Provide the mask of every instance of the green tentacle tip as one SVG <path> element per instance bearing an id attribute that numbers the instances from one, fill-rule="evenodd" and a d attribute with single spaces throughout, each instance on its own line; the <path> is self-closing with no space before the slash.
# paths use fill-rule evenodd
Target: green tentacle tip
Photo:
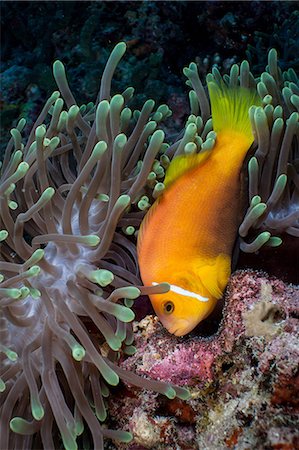
<path id="1" fill-rule="evenodd" d="M 121 195 L 117 200 L 116 204 L 120 205 L 121 207 L 125 208 L 130 205 L 131 201 L 131 200 L 130 196 L 126 195 Z"/>
<path id="2" fill-rule="evenodd" d="M 259 218 L 265 211 L 267 209 L 267 205 L 264 203 L 259 203 L 255 206 L 254 206 L 250 212 L 250 214 L 253 220 L 255 220 Z"/>
<path id="3" fill-rule="evenodd" d="M 110 102 L 111 108 L 116 109 L 120 109 L 124 104 L 124 99 L 122 95 L 121 94 L 117 94 L 113 96 Z"/>
<path id="4" fill-rule="evenodd" d="M 112 350 L 116 351 L 120 350 L 122 344 L 120 339 L 115 336 L 111 337 L 112 338 L 107 337 L 107 340 L 106 338 L 108 344 Z"/>
<path id="5" fill-rule="evenodd" d="M 43 258 L 45 253 L 43 249 L 38 249 L 33 252 L 33 253 L 28 259 L 25 264 L 26 264 L 27 267 L 31 265 L 35 265 L 37 263 Z"/>
<path id="6" fill-rule="evenodd" d="M 75 430 L 76 436 L 79 436 L 83 433 L 84 429 L 84 425 L 82 421 L 81 420 L 77 420 L 75 423 Z"/>
<path id="7" fill-rule="evenodd" d="M 123 350 L 126 355 L 131 356 L 135 354 L 137 350 L 135 346 L 129 345 L 131 346 L 127 346 L 123 348 L 125 349 Z"/>
<path id="8" fill-rule="evenodd" d="M 165 135 L 163 131 L 161 130 L 156 130 L 153 134 L 150 139 L 150 143 L 151 143 L 156 146 L 161 146 L 163 142 Z"/>
<path id="9" fill-rule="evenodd" d="M 183 400 L 186 400 L 190 399 L 191 395 L 188 389 L 185 388 L 175 387 L 176 395 L 179 398 Z"/>
<path id="10" fill-rule="evenodd" d="M 281 245 L 283 241 L 282 240 L 281 238 L 275 236 L 271 236 L 268 241 L 267 243 L 266 241 L 266 245 L 272 247 L 277 247 Z"/>
<path id="11" fill-rule="evenodd" d="M 112 312 L 113 315 L 123 322 L 130 322 L 135 318 L 135 314 L 134 313 L 131 309 L 121 305 L 117 304 L 114 305 L 114 309 Z"/>
<path id="12" fill-rule="evenodd" d="M 156 174 L 158 179 L 160 179 L 164 177 L 165 176 L 165 172 L 163 167 L 161 166 L 159 166 L 156 170 Z"/>
<path id="13" fill-rule="evenodd" d="M 122 94 L 125 99 L 126 97 L 129 101 L 133 96 L 135 91 L 134 87 L 130 86 L 131 87 L 128 87 L 124 90 Z"/>
<path id="14" fill-rule="evenodd" d="M 18 359 L 18 354 L 15 352 L 9 349 L 6 349 L 5 353 L 8 359 L 14 362 Z"/>
<path id="15" fill-rule="evenodd" d="M 30 260 L 32 257 L 32 260 L 36 262 L 40 261 L 43 257 L 45 253 L 46 252 L 42 249 L 37 249 L 37 251 L 36 249 L 32 255 L 31 254 Z"/>
<path id="16" fill-rule="evenodd" d="M 58 76 L 65 76 L 65 69 L 63 64 L 60 60 L 56 60 L 53 64 L 53 72 L 55 77 Z"/>
<path id="17" fill-rule="evenodd" d="M 29 296 L 27 295 L 30 295 L 30 289 L 27 287 L 25 286 L 20 288 L 21 292 L 21 299 L 23 299 Z"/>
<path id="18" fill-rule="evenodd" d="M 252 244 L 255 248 L 254 252 L 255 251 L 259 250 L 264 244 L 268 242 L 271 236 L 272 235 L 268 232 L 263 232 L 259 234 L 253 242 Z"/>
<path id="19" fill-rule="evenodd" d="M 87 108 L 85 104 L 82 104 L 79 109 L 79 110 L 82 115 L 86 113 Z"/>
<path id="20" fill-rule="evenodd" d="M 127 142 L 127 138 L 125 134 L 121 133 L 122 134 L 117 135 L 114 142 L 116 147 L 120 149 L 123 149 Z"/>
<path id="21" fill-rule="evenodd" d="M 35 133 L 36 138 L 40 139 L 44 138 L 44 137 L 46 133 L 46 129 L 44 125 L 41 125 L 36 128 Z M 62 99 L 58 99 L 56 102 L 59 100 L 60 100 Z"/>
<path id="22" fill-rule="evenodd" d="M 251 199 L 250 206 L 253 207 L 259 204 L 260 202 L 261 204 L 261 197 L 257 195 L 255 196 Z"/>
<path id="23" fill-rule="evenodd" d="M 114 279 L 114 275 L 111 271 L 104 269 L 99 269 L 91 272 L 90 277 L 91 281 L 98 283 L 101 287 L 104 287 L 110 284 Z"/>
<path id="24" fill-rule="evenodd" d="M 168 156 L 164 154 L 162 154 L 160 158 L 160 164 L 165 168 L 163 169 L 167 169 L 168 168 L 170 164 L 170 160 Z"/>
<path id="25" fill-rule="evenodd" d="M 106 142 L 102 141 L 99 141 L 94 147 L 91 157 L 92 158 L 98 159 L 103 155 L 107 148 L 107 146 Z"/>
<path id="26" fill-rule="evenodd" d="M 22 296 L 22 291 L 20 289 L 14 288 L 7 288 L 5 294 L 6 292 L 6 296 L 13 299 L 17 299 Z"/>
<path id="27" fill-rule="evenodd" d="M 268 105 L 272 103 L 273 99 L 274 98 L 270 95 L 268 93 L 265 97 L 264 95 L 263 101 L 263 105 L 264 104 Z"/>
<path id="28" fill-rule="evenodd" d="M 274 190 L 275 191 L 276 191 L 280 194 L 282 193 L 287 183 L 287 175 L 283 174 L 281 174 L 277 179 L 275 183 Z"/>
<path id="29" fill-rule="evenodd" d="M 48 147 L 52 150 L 50 151 L 54 151 L 56 149 L 60 142 L 60 138 L 58 136 L 54 136 L 50 141 L 48 145 Z"/>
<path id="30" fill-rule="evenodd" d="M 76 441 L 76 435 L 72 433 L 72 435 L 68 436 L 61 435 L 63 443 L 65 450 L 78 450 L 78 447 Z"/>
<path id="31" fill-rule="evenodd" d="M 20 129 L 14 128 L 10 130 L 10 133 L 16 142 L 17 140 L 20 141 L 21 139 L 21 134 L 19 130 Z"/>
<path id="32" fill-rule="evenodd" d="M 77 116 L 79 112 L 80 109 L 79 108 L 77 105 L 72 105 L 69 109 L 68 113 L 68 117 L 72 120 L 74 120 Z"/>
<path id="33" fill-rule="evenodd" d="M 130 226 L 126 227 L 124 232 L 125 232 L 126 235 L 130 236 L 134 234 L 135 232 L 135 228 L 133 226 Z"/>
<path id="34" fill-rule="evenodd" d="M 202 150 L 210 150 L 214 147 L 215 143 L 215 139 L 209 138 L 202 144 Z"/>
<path id="35" fill-rule="evenodd" d="M 194 138 L 196 133 L 197 133 L 197 127 L 195 123 L 189 123 L 186 128 L 185 131 L 185 136 L 189 139 L 190 139 Z"/>
<path id="36" fill-rule="evenodd" d="M 255 122 L 257 125 L 258 126 L 262 127 L 267 126 L 267 117 L 263 108 L 262 107 L 258 107 L 255 109 L 254 116 Z"/>
<path id="37" fill-rule="evenodd" d="M 163 115 L 162 113 L 157 111 L 157 112 L 154 113 L 152 117 L 152 121 L 153 120 L 157 122 L 159 122 L 163 119 Z"/>
<path id="38" fill-rule="evenodd" d="M 84 236 L 84 244 L 88 246 L 93 247 L 97 246 L 100 242 L 100 238 L 98 236 L 94 235 L 87 235 L 89 236 Z"/>
<path id="39" fill-rule="evenodd" d="M 299 119 L 299 113 L 297 112 L 293 112 L 290 116 L 286 122 L 288 126 L 292 126 L 296 125 Z"/>
<path id="40" fill-rule="evenodd" d="M 52 103 L 57 100 L 60 96 L 60 92 L 58 91 L 54 91 L 49 98 L 49 101 Z M 62 64 L 60 61 L 59 62 Z M 54 67 L 54 64 L 53 65 Z"/>
<path id="41" fill-rule="evenodd" d="M 0 284 L 4 279 L 4 278 L 3 274 L 0 273 Z"/>
<path id="42" fill-rule="evenodd" d="M 160 154 L 162 154 L 166 152 L 166 151 L 170 146 L 170 145 L 166 143 L 162 143 L 161 147 L 160 148 Z"/>
<path id="43" fill-rule="evenodd" d="M 145 125 L 144 130 L 147 133 L 145 134 L 151 135 L 155 130 L 157 126 L 157 123 L 154 121 L 150 121 Z"/>
<path id="44" fill-rule="evenodd" d="M 4 392 L 6 388 L 6 386 L 3 380 L 0 378 L 0 392 Z"/>
<path id="45" fill-rule="evenodd" d="M 143 108 L 144 108 L 152 110 L 153 109 L 155 105 L 155 101 L 152 99 L 148 99 L 144 104 Z"/>
<path id="46" fill-rule="evenodd" d="M 0 230 L 0 242 L 5 240 L 8 236 L 8 231 L 6 230 Z"/>
<path id="47" fill-rule="evenodd" d="M 158 182 L 155 186 L 153 192 L 153 197 L 155 198 L 161 194 L 165 189 L 165 187 L 164 183 L 160 182 Z"/>
<path id="48" fill-rule="evenodd" d="M 32 413 L 32 417 L 33 416 L 35 420 L 39 421 L 40 420 L 44 417 L 44 410 L 39 400 L 39 399 L 34 400 L 36 401 L 32 401 L 31 409 Z"/>
<path id="49" fill-rule="evenodd" d="M 85 349 L 79 344 L 77 344 L 73 346 L 72 351 L 72 357 L 77 361 L 81 361 L 85 356 Z"/>
<path id="50" fill-rule="evenodd" d="M 126 43 L 124 42 L 119 42 L 114 48 L 112 52 L 112 54 L 116 54 L 118 57 L 122 57 L 124 54 L 126 50 Z"/>
<path id="51" fill-rule="evenodd" d="M 106 194 L 99 193 L 101 194 L 97 194 L 95 197 L 95 199 L 96 199 L 103 202 L 108 202 L 109 200 L 109 196 Z M 82 188 L 80 189 L 83 193 L 84 192 L 84 188 L 83 190 Z M 87 190 L 85 191 L 86 193 L 87 191 Z"/>
<path id="52" fill-rule="evenodd" d="M 126 298 L 124 300 L 124 305 L 129 308 L 131 308 L 133 306 L 134 302 L 132 299 Z"/>
<path id="53" fill-rule="evenodd" d="M 133 300 L 139 297 L 141 293 L 139 289 L 137 287 L 131 286 L 127 286 L 129 287 L 119 288 L 119 289 L 121 292 L 122 296 Z"/>
<path id="54" fill-rule="evenodd" d="M 109 388 L 107 386 L 104 382 L 101 382 L 101 393 L 104 398 L 108 398 L 110 394 Z"/>
<path id="55" fill-rule="evenodd" d="M 96 411 L 96 415 L 99 421 L 104 422 L 107 418 L 107 413 L 105 409 L 100 410 L 102 411 Z"/>
<path id="56" fill-rule="evenodd" d="M 121 442 L 128 443 L 132 441 L 133 440 L 133 436 L 132 433 L 129 432 L 116 430 L 117 431 L 113 431 L 114 438 L 117 440 Z"/>
<path id="57" fill-rule="evenodd" d="M 167 386 L 164 392 L 164 395 L 168 397 L 170 399 L 174 399 L 176 396 L 176 392 L 171 386 Z"/>
<path id="58" fill-rule="evenodd" d="M 17 186 L 13 183 L 11 183 L 11 184 L 7 190 L 6 188 L 5 195 L 9 196 L 15 189 L 16 187 Z"/>
<path id="59" fill-rule="evenodd" d="M 29 164 L 28 163 L 23 161 L 24 162 L 21 162 L 18 166 L 17 171 L 16 169 L 16 174 L 20 176 L 24 176 L 27 172 L 29 168 Z"/>
<path id="60" fill-rule="evenodd" d="M 193 142 L 190 142 L 186 144 L 184 148 L 184 152 L 187 154 L 193 154 L 195 153 L 197 149 L 197 145 Z"/>
<path id="61" fill-rule="evenodd" d="M 33 299 L 39 299 L 41 297 L 41 293 L 38 289 L 34 288 L 30 288 L 30 294 Z"/>
<path id="62" fill-rule="evenodd" d="M 49 188 L 46 188 L 44 192 L 41 195 L 40 200 L 43 201 L 48 201 L 52 198 L 55 193 L 55 189 L 51 187 L 47 187 Z"/>
<path id="63" fill-rule="evenodd" d="M 17 125 L 17 129 L 20 131 L 22 131 L 26 124 L 26 120 L 25 118 L 21 118 L 18 123 Z"/>
<path id="64" fill-rule="evenodd" d="M 141 199 L 138 203 L 137 205 L 140 210 L 143 211 L 147 209 L 151 206 L 149 202 L 143 199 Z"/>
<path id="65" fill-rule="evenodd" d="M 278 62 L 277 61 L 277 52 L 275 48 L 273 48 L 269 50 L 268 57 L 268 61 L 270 61 L 274 63 Z"/>
<path id="66" fill-rule="evenodd" d="M 11 157 L 14 164 L 18 164 L 20 163 L 23 156 L 23 154 L 21 150 L 17 150 L 12 156 L 13 157 Z"/>
<path id="67" fill-rule="evenodd" d="M 29 422 L 24 419 L 20 417 L 14 417 L 14 418 L 10 420 L 10 429 L 17 434 L 26 435 L 28 434 L 28 430 L 30 427 L 30 422 Z"/>
<path id="68" fill-rule="evenodd" d="M 18 208 L 18 204 L 14 201 L 8 201 L 8 205 L 11 210 L 16 210 Z"/>
<path id="69" fill-rule="evenodd" d="M 107 116 L 110 109 L 110 105 L 108 101 L 106 100 L 102 100 L 99 104 L 96 110 L 96 117 L 101 120 L 104 120 Z"/>
<path id="70" fill-rule="evenodd" d="M 293 94 L 290 98 L 291 103 L 299 110 L 299 96 L 295 94 Z"/>
<path id="71" fill-rule="evenodd" d="M 28 270 L 24 273 L 28 277 L 34 277 L 38 275 L 40 273 L 41 269 L 39 266 L 35 265 L 33 266 Z"/>
<path id="72" fill-rule="evenodd" d="M 117 386 L 119 383 L 119 378 L 117 374 L 113 370 L 108 367 L 109 368 L 104 371 L 106 372 L 101 371 L 102 374 L 104 378 L 107 382 L 109 384 L 112 386 Z M 108 391 L 109 393 L 109 390 Z"/>
<path id="73" fill-rule="evenodd" d="M 257 172 L 259 167 L 257 158 L 256 157 L 252 157 L 249 161 L 248 164 L 248 168 L 250 173 Z"/>

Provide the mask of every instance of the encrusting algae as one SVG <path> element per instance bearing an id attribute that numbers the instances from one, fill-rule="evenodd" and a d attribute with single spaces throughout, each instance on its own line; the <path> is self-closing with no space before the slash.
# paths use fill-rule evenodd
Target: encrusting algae
<path id="1" fill-rule="evenodd" d="M 190 292 L 197 294 L 193 326 L 210 311 L 221 295 L 229 277 L 232 246 L 238 232 L 238 182 L 241 165 L 254 136 L 253 155 L 249 163 L 249 207 L 239 228 L 243 251 L 256 251 L 263 245 L 279 245 L 282 239 L 271 235 L 268 230 L 298 235 L 299 225 L 298 199 L 299 187 L 296 160 L 298 153 L 296 130 L 298 123 L 298 80 L 292 71 L 281 73 L 277 66 L 276 51 L 269 52 L 269 67 L 260 80 L 255 80 L 246 62 L 232 67 L 231 74 L 223 79 L 215 69 L 208 77 L 213 112 L 214 130 L 210 116 L 210 105 L 194 64 L 184 70 L 193 88 L 190 93 L 191 112 L 184 130 L 170 146 L 164 142 L 164 132 L 158 129 L 160 123 L 172 114 L 165 104 L 154 110 L 154 101 L 148 99 L 139 112 L 128 108 L 135 89 L 129 87 L 121 94 L 111 95 L 112 76 L 127 47 L 123 42 L 113 49 L 104 71 L 96 104 L 78 106 L 68 85 L 63 64 L 58 61 L 54 63 L 54 76 L 59 89 L 52 94 L 37 119 L 25 144 L 22 135 L 26 120 L 21 119 L 11 133 L 1 170 L 0 195 L 0 339 L 0 392 L 0 448 L 16 450 L 35 448 L 75 450 L 84 447 L 104 449 L 104 437 L 128 443 L 134 437 L 127 431 L 109 429 L 103 423 L 107 417 L 107 398 L 110 389 L 122 380 L 129 384 L 158 392 L 172 398 L 188 399 L 189 394 L 186 389 L 139 376 L 120 367 L 117 362 L 121 355 L 132 355 L 135 351 L 132 325 L 134 300 L 142 294 L 164 299 L 165 295 L 188 296 Z M 180 268 L 180 279 L 150 278 L 146 287 L 140 282 L 136 242 L 138 229 L 148 210 L 160 196 L 141 229 L 139 240 L 139 259 L 153 217 L 161 212 L 160 224 L 151 240 L 152 261 L 159 259 L 158 245 L 164 233 L 166 246 L 163 251 L 167 255 L 170 235 L 162 223 L 172 217 L 175 224 L 181 221 L 180 240 L 186 245 L 179 255 L 174 251 L 169 274 Z M 234 123 L 240 124 L 246 115 L 246 130 L 223 131 L 215 114 L 222 96 L 232 91 L 234 101 L 257 89 L 263 106 L 251 107 L 252 137 L 247 120 L 248 107 L 259 104 L 254 95 L 244 103 L 243 112 Z M 174 194 L 176 188 L 189 199 L 186 215 L 176 202 Z M 196 199 L 205 213 L 200 215 L 190 206 Z M 258 235 L 250 241 L 248 236 L 253 228 Z M 199 176 L 204 180 L 202 190 L 196 180 Z M 186 189 L 192 178 L 194 182 L 191 192 Z M 203 283 L 198 290 L 198 273 Z M 144 277 L 144 265 L 140 259 L 141 272 Z M 219 207 L 225 207 L 219 220 Z M 194 226 L 188 218 L 197 218 Z M 235 146 L 230 142 L 235 132 Z M 218 201 L 212 199 L 216 189 Z"/>

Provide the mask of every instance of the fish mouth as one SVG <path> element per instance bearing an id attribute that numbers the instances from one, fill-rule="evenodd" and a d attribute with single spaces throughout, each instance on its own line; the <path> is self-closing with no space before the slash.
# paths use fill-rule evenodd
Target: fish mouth
<path id="1" fill-rule="evenodd" d="M 191 323 L 187 320 L 183 319 L 180 319 L 179 321 L 174 324 L 169 324 L 165 323 L 164 325 L 165 327 L 169 332 L 170 333 L 176 336 L 182 336 L 186 334 L 193 329 L 193 327 Z"/>

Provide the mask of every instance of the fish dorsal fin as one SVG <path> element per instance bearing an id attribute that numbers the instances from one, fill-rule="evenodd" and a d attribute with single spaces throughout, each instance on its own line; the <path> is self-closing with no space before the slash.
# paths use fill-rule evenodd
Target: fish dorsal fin
<path id="1" fill-rule="evenodd" d="M 247 142 L 248 147 L 250 146 L 254 139 L 249 113 L 249 108 L 254 105 L 257 106 L 261 106 L 262 102 L 255 89 L 238 86 L 231 87 L 222 82 L 218 84 L 213 81 L 208 82 L 208 87 L 211 104 L 213 127 L 214 131 L 219 135 L 223 132 L 232 131 L 241 134 Z"/>
<path id="2" fill-rule="evenodd" d="M 225 288 L 228 282 L 229 277 L 231 272 L 231 257 L 222 253 L 215 258 L 205 262 L 199 261 L 196 265 L 195 269 L 197 273 L 200 278 L 203 285 L 210 293 L 214 298 L 218 299 L 222 297 Z"/>
<path id="3" fill-rule="evenodd" d="M 169 166 L 167 170 L 164 182 L 165 187 L 167 188 L 182 175 L 188 171 L 196 167 L 204 162 L 210 155 L 211 151 L 207 150 L 195 154 L 189 155 L 181 155 L 174 157 Z"/>

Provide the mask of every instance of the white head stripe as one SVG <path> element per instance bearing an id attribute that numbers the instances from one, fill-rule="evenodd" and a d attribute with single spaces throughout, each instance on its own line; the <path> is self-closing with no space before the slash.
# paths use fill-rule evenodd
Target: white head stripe
<path id="1" fill-rule="evenodd" d="M 177 293 L 177 294 L 186 296 L 194 298 L 201 302 L 205 302 L 209 301 L 209 298 L 204 297 L 198 294 L 191 291 L 187 290 L 175 285 L 170 285 L 170 291 Z M 157 285 L 160 283 L 152 282 L 152 285 Z"/>

